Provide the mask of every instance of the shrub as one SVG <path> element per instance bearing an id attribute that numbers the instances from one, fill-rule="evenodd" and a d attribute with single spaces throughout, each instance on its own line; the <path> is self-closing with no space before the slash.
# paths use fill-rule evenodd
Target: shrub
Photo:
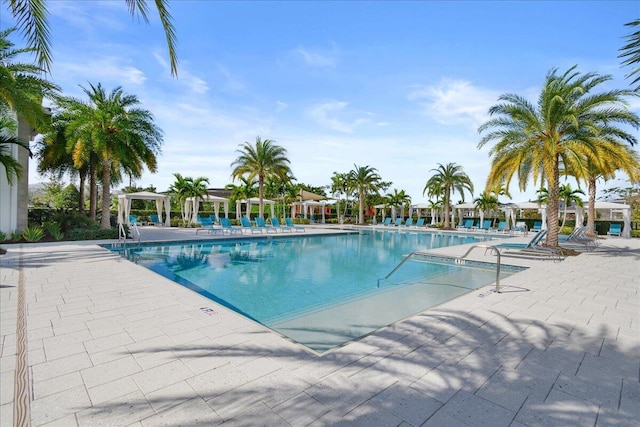
<path id="1" fill-rule="evenodd" d="M 56 240 L 60 240 L 64 237 L 64 233 L 61 230 L 60 224 L 56 223 L 49 222 L 44 224 L 44 227 L 48 234 L 54 238 Z"/>
<path id="2" fill-rule="evenodd" d="M 54 222 L 59 224 L 61 232 L 68 234 L 71 229 L 84 228 L 93 228 L 98 226 L 98 224 L 86 215 L 78 213 L 58 213 L 52 217 L 50 222 Z"/>
<path id="3" fill-rule="evenodd" d="M 21 236 L 25 241 L 30 242 L 36 242 L 40 240 L 44 237 L 44 229 L 38 225 L 34 227 L 28 227 L 23 230 Z"/>
<path id="4" fill-rule="evenodd" d="M 5 233 L 1 231 L 0 231 L 0 242 L 7 240 L 9 236 L 7 236 L 9 235 Z"/>
<path id="5" fill-rule="evenodd" d="M 640 238 L 640 230 L 631 230 L 631 237 L 634 238 Z"/>
<path id="6" fill-rule="evenodd" d="M 102 229 L 95 227 L 90 228 L 75 228 L 70 230 L 68 234 L 69 238 L 74 241 L 81 240 L 99 240 L 118 239 L 118 228 Z"/>

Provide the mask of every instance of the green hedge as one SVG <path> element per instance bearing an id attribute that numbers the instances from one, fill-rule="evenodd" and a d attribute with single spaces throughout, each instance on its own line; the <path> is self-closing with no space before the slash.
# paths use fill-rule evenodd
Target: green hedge
<path id="1" fill-rule="evenodd" d="M 74 241 L 81 240 L 97 240 L 118 239 L 118 228 L 105 229 L 93 228 L 74 228 L 69 231 L 68 234 L 69 239 Z"/>

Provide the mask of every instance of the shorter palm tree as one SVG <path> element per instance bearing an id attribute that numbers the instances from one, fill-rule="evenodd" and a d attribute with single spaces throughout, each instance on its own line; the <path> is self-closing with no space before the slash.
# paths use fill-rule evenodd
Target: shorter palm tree
<path id="1" fill-rule="evenodd" d="M 464 202 L 464 192 L 469 191 L 472 195 L 473 191 L 473 184 L 467 174 L 463 170 L 462 166 L 452 163 L 446 165 L 438 164 L 438 168 L 430 170 L 437 173 L 430 177 L 425 186 L 423 192 L 427 192 L 431 194 L 442 194 L 444 203 L 444 228 L 447 229 L 451 228 L 450 221 L 450 214 L 451 210 L 450 201 L 453 192 L 458 192 L 461 196 Z"/>
<path id="2" fill-rule="evenodd" d="M 255 145 L 245 142 L 239 146 L 243 148 L 237 151 L 240 155 L 230 164 L 233 168 L 231 175 L 233 179 L 244 177 L 251 182 L 256 177 L 258 181 L 259 205 L 259 217 L 264 218 L 264 189 L 266 180 L 270 177 L 276 177 L 284 181 L 292 174 L 289 165 L 290 162 L 286 156 L 287 152 L 283 147 L 276 145 L 274 141 L 267 139 L 263 141 L 258 135 Z"/>
<path id="3" fill-rule="evenodd" d="M 498 209 L 499 207 L 499 203 L 498 198 L 494 194 L 489 191 L 485 190 L 480 194 L 478 198 L 474 199 L 475 206 L 481 213 L 484 218 L 484 213 L 489 213 Z"/>
<path id="4" fill-rule="evenodd" d="M 184 177 L 178 173 L 174 173 L 173 176 L 177 179 L 174 183 L 170 185 L 169 190 L 173 197 L 179 204 L 182 220 L 185 222 L 189 222 L 189 217 L 188 219 L 184 208 L 187 199 L 191 197 L 196 198 L 204 198 L 207 194 L 207 184 L 209 183 L 209 179 L 205 177 L 192 178 L 190 177 Z"/>
<path id="5" fill-rule="evenodd" d="M 13 146 L 21 147 L 29 151 L 30 156 L 31 154 L 29 144 L 19 139 L 15 134 L 15 122 L 11 120 L 6 116 L 0 115 L 0 165 L 4 166 L 7 182 L 11 185 L 22 177 L 22 167 L 15 156 L 13 156 L 11 148 Z"/>
<path id="6" fill-rule="evenodd" d="M 358 166 L 354 164 L 354 169 L 349 172 L 348 179 L 348 187 L 354 190 L 358 194 L 359 204 L 359 224 L 364 224 L 364 207 L 366 195 L 372 193 L 378 193 L 384 184 L 381 177 L 377 172 L 377 169 L 370 166 Z"/>

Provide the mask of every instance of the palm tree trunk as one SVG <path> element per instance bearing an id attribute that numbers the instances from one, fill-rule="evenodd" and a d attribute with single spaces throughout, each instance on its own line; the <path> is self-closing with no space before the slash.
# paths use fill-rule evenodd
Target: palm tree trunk
<path id="1" fill-rule="evenodd" d="M 85 211 L 85 205 L 84 207 L 85 201 L 85 189 L 86 177 L 87 173 L 85 169 L 81 169 L 79 173 L 79 197 L 78 204 L 79 202 L 78 211 L 82 215 Z"/>
<path id="2" fill-rule="evenodd" d="M 111 199 L 110 188 L 111 160 L 107 160 L 103 165 L 102 184 L 102 206 L 101 229 L 111 229 L 110 216 Z"/>
<path id="3" fill-rule="evenodd" d="M 359 224 L 364 224 L 364 192 L 360 190 L 359 195 Z"/>
<path id="4" fill-rule="evenodd" d="M 597 234 L 594 232 L 596 212 L 595 210 L 596 188 L 596 179 L 592 177 L 589 177 L 588 182 L 588 194 L 589 192 L 588 208 L 587 235 L 593 237 Z"/>
<path id="5" fill-rule="evenodd" d="M 264 218 L 264 208 L 263 204 L 264 194 L 264 176 L 260 174 L 258 182 L 259 186 L 259 216 L 260 218 Z"/>
<path id="6" fill-rule="evenodd" d="M 96 220 L 97 202 L 97 167 L 95 163 L 90 165 L 90 203 L 89 210 L 90 218 L 94 221 Z"/>
<path id="7" fill-rule="evenodd" d="M 447 190 L 445 195 L 444 206 L 444 229 L 447 229 L 451 228 L 450 219 L 450 195 L 448 190 Z"/>
<path id="8" fill-rule="evenodd" d="M 558 221 L 559 193 L 559 176 L 558 157 L 556 156 L 553 167 L 553 175 L 549 181 L 548 179 L 549 187 L 549 196 L 547 212 L 548 218 L 548 232 L 546 242 L 547 246 L 558 247 L 558 236 L 559 232 Z"/>

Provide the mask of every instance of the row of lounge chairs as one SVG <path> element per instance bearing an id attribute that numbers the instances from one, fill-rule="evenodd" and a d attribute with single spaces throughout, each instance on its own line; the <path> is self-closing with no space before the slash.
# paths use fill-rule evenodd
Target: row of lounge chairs
<path id="1" fill-rule="evenodd" d="M 405 222 L 403 218 L 399 217 L 393 223 L 391 217 L 386 217 L 382 223 L 378 224 L 379 226 L 398 227 L 412 227 L 417 228 L 425 226 L 425 218 L 419 218 L 414 222 L 413 217 L 409 217 Z"/>
<path id="2" fill-rule="evenodd" d="M 257 217 L 254 225 L 248 217 L 244 216 L 240 220 L 242 226 L 233 226 L 228 218 L 220 218 L 219 224 L 214 223 L 210 217 L 207 221 L 202 217 L 200 220 L 203 227 L 196 230 L 196 235 L 201 231 L 205 231 L 211 234 L 229 234 L 229 235 L 250 233 L 255 234 L 287 232 L 291 233 L 296 232 L 306 232 L 305 228 L 294 224 L 292 218 L 285 218 L 285 225 L 281 224 L 278 219 L 274 217 L 270 218 L 270 224 L 267 224 L 263 218 Z"/>

